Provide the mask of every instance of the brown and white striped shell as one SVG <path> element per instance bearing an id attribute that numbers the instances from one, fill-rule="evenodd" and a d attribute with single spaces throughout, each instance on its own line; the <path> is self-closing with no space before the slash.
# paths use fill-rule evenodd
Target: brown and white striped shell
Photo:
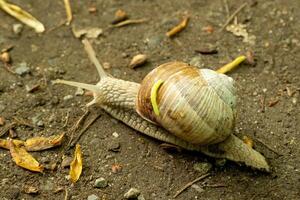
<path id="1" fill-rule="evenodd" d="M 159 66 L 149 73 L 142 82 L 138 93 L 138 97 L 136 103 L 137 112 L 144 118 L 152 122 L 160 125 L 178 137 L 184 140 L 194 144 L 204 145 L 217 143 L 226 139 L 232 132 L 235 123 L 236 97 L 233 79 L 227 76 L 208 69 L 200 69 L 181 62 L 170 62 Z M 159 80 L 163 81 L 157 92 L 157 97 L 156 99 L 159 110 L 159 115 L 156 115 L 153 110 L 153 106 L 150 99 L 152 86 Z"/>

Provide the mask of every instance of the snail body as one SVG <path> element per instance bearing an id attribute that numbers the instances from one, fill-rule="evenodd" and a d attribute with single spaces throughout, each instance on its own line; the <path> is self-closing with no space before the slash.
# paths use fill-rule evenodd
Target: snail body
<path id="1" fill-rule="evenodd" d="M 218 158 L 225 158 L 237 162 L 246 164 L 248 166 L 265 171 L 270 171 L 269 166 L 264 158 L 261 154 L 245 144 L 242 141 L 232 134 L 236 115 L 236 98 L 234 86 L 234 81 L 228 76 L 206 69 L 200 70 L 185 63 L 179 62 L 174 62 L 166 63 L 156 68 L 148 74 L 140 84 L 110 77 L 105 72 L 97 59 L 91 46 L 87 40 L 82 40 L 90 58 L 96 67 L 100 76 L 100 81 L 94 85 L 62 80 L 56 80 L 55 83 L 60 83 L 82 88 L 92 91 L 94 98 L 87 106 L 96 104 L 112 116 L 138 131 L 161 141 L 174 144 L 189 150 L 199 151 L 207 155 Z M 159 110 L 159 114 L 155 113 L 151 99 L 151 93 L 155 83 L 160 80 L 162 84 L 157 92 L 156 100 Z"/>

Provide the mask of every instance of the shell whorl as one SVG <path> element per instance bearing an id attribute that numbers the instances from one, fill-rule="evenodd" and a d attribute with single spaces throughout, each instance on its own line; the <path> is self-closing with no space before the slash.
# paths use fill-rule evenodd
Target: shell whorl
<path id="1" fill-rule="evenodd" d="M 170 62 L 159 66 L 148 74 L 141 83 L 136 104 L 137 111 L 142 117 L 160 125 L 176 136 L 190 143 L 204 145 L 217 143 L 226 139 L 232 132 L 235 120 L 235 108 L 236 102 L 234 84 L 233 80 L 229 77 L 223 74 L 219 74 L 214 71 L 206 69 L 200 70 L 185 63 L 179 62 Z M 151 93 L 151 89 L 158 80 L 164 81 L 157 93 L 157 102 L 160 112 L 159 116 L 154 113 L 150 99 Z"/>

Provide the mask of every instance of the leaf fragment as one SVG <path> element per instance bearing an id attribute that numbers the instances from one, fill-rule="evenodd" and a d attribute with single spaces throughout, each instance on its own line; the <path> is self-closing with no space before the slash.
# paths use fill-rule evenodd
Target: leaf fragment
<path id="1" fill-rule="evenodd" d="M 9 140 L 9 147 L 11 155 L 15 163 L 19 166 L 23 168 L 27 169 L 31 171 L 39 172 L 43 172 L 44 167 L 32 156 L 26 151 L 25 147 L 15 145 L 13 141 L 11 140 Z"/>
<path id="2" fill-rule="evenodd" d="M 33 28 L 37 33 L 41 33 L 45 31 L 44 25 L 35 18 L 32 15 L 25 11 L 21 8 L 13 4 L 8 3 L 4 0 L 0 0 L 0 8 L 4 10 L 5 12 L 19 20 L 25 24 Z"/>
<path id="3" fill-rule="evenodd" d="M 75 152 L 74 154 L 74 158 L 70 165 L 70 173 L 69 171 L 70 178 L 73 183 L 77 182 L 81 174 L 82 170 L 82 156 L 81 149 L 79 144 L 76 144 Z"/>
<path id="4" fill-rule="evenodd" d="M 34 137 L 26 140 L 24 144 L 25 147 L 27 151 L 39 151 L 51 148 L 57 146 L 61 145 L 62 141 L 64 137 L 64 132 L 63 134 L 50 136 L 51 137 Z"/>
<path id="5" fill-rule="evenodd" d="M 9 140 L 5 139 L 0 139 L 0 148 L 3 148 L 8 150 L 10 149 Z M 23 141 L 19 140 L 12 140 L 14 144 L 14 145 L 19 146 L 23 145 L 24 143 Z"/>

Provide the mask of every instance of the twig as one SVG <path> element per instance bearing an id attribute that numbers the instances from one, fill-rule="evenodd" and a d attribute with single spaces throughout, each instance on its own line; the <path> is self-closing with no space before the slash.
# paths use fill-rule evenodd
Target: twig
<path id="1" fill-rule="evenodd" d="M 227 17 L 228 19 L 230 15 L 230 13 L 228 3 L 228 1 L 226 0 L 224 0 L 225 9 Z"/>
<path id="2" fill-rule="evenodd" d="M 72 141 L 71 142 L 69 147 L 68 148 L 74 147 L 81 137 L 86 131 L 95 121 L 100 115 L 98 112 L 87 124 L 79 133 L 77 136 L 77 138 L 76 138 Z"/>
<path id="3" fill-rule="evenodd" d="M 71 23 L 73 16 L 72 17 L 72 12 L 70 4 L 70 1 L 68 0 L 64 0 L 64 3 L 67 16 L 67 20 L 66 25 L 69 25 Z"/>
<path id="4" fill-rule="evenodd" d="M 33 128 L 35 128 L 35 126 L 27 122 L 23 119 L 21 118 L 13 117 L 13 119 L 18 123 L 16 124 L 22 125 Z"/>
<path id="5" fill-rule="evenodd" d="M 234 18 L 247 4 L 248 3 L 245 3 L 243 4 L 230 16 L 222 27 L 221 26 L 220 32 L 224 30 L 224 29 Z"/>
<path id="6" fill-rule="evenodd" d="M 65 188 L 65 193 L 64 200 L 68 200 L 69 199 L 68 194 L 68 190 L 69 189 Z"/>
<path id="7" fill-rule="evenodd" d="M 89 114 L 89 110 L 87 110 L 71 128 L 68 132 L 72 134 L 71 135 L 68 143 L 66 149 L 68 149 L 71 144 L 74 137 L 74 133 L 78 128 L 79 126 L 82 122 L 87 116 Z"/>
<path id="8" fill-rule="evenodd" d="M 211 175 L 212 174 L 208 173 L 206 174 L 205 174 L 188 183 L 186 185 L 176 192 L 176 194 L 172 197 L 175 198 L 178 196 L 184 191 L 195 183 L 201 180 L 206 178 L 207 177 Z"/>
<path id="9" fill-rule="evenodd" d="M 262 144 L 263 145 L 268 149 L 273 152 L 279 156 L 283 156 L 284 155 L 278 152 L 273 148 L 267 144 L 265 143 L 261 140 L 257 138 L 255 140 Z"/>
<path id="10" fill-rule="evenodd" d="M 120 27 L 132 24 L 136 24 L 145 22 L 148 20 L 144 19 L 135 19 L 137 20 L 131 19 L 133 20 L 126 20 L 112 26 L 115 27 Z"/>
<path id="11" fill-rule="evenodd" d="M 63 127 L 64 129 L 67 125 L 69 120 L 70 113 L 69 109 L 67 112 L 66 119 L 65 123 L 64 123 Z"/>
<path id="12" fill-rule="evenodd" d="M 17 123 L 15 122 L 13 122 L 5 126 L 1 132 L 0 133 L 0 137 L 1 137 L 9 131 L 10 129 L 14 128 Z"/>
<path id="13" fill-rule="evenodd" d="M 178 33 L 184 30 L 186 27 L 188 23 L 189 19 L 189 17 L 185 17 L 178 25 L 174 27 L 169 31 L 165 34 L 167 35 L 165 36 L 172 37 Z"/>

